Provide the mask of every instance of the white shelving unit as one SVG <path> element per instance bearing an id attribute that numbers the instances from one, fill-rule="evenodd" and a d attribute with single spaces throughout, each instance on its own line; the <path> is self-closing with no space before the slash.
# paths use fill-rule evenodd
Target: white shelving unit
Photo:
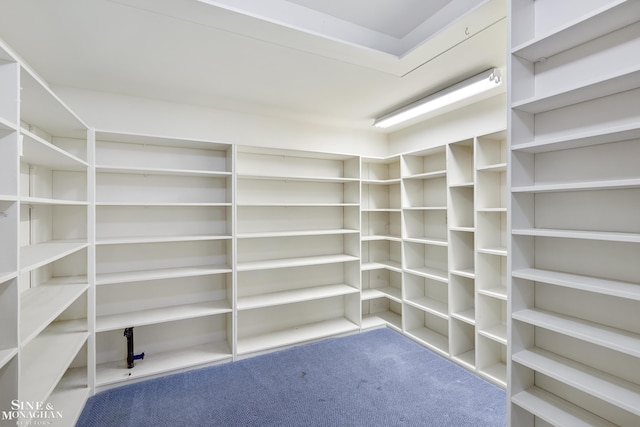
<path id="1" fill-rule="evenodd" d="M 639 62 L 636 53 L 640 47 L 640 4 L 636 1 L 570 1 L 553 2 L 522 0 L 510 1 L 510 13 L 509 168 L 511 194 L 509 200 L 511 261 L 507 269 L 511 287 L 508 312 L 510 426 L 558 425 L 637 425 L 640 421 L 640 291 L 638 260 L 640 256 L 640 175 L 636 159 L 640 154 Z"/>
<path id="2" fill-rule="evenodd" d="M 358 157 L 335 154 L 267 149 L 255 147 L 239 147 L 237 157 L 237 331 L 237 354 L 241 357 L 291 345 L 358 330 L 360 318 L 360 229 L 359 220 L 360 170 Z"/>
<path id="3" fill-rule="evenodd" d="M 202 141 L 98 131 L 95 135 L 95 167 L 96 323 L 96 388 L 107 388 L 121 383 L 202 365 L 231 360 L 233 355 L 233 150 L 231 145 Z M 134 326 L 135 353 L 145 352 L 145 357 L 130 370 L 126 365 L 126 341 L 122 330 Z"/>

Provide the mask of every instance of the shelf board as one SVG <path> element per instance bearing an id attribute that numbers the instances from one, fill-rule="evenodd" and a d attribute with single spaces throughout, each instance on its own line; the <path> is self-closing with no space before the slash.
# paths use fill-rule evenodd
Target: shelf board
<path id="1" fill-rule="evenodd" d="M 640 69 L 637 65 L 626 69 L 618 70 L 614 70 L 608 75 L 604 76 L 599 79 L 581 83 L 581 85 L 558 92 L 542 95 L 534 96 L 530 98 L 512 103 L 512 108 L 518 110 L 534 114 L 540 113 L 572 105 L 636 88 L 638 80 L 640 77 Z"/>
<path id="2" fill-rule="evenodd" d="M 445 356 L 449 356 L 449 338 L 431 329 L 424 327 L 417 327 L 419 328 L 408 329 L 405 333 L 422 344 L 439 353 Z"/>
<path id="3" fill-rule="evenodd" d="M 403 207 L 403 210 L 410 211 L 446 211 L 448 207 L 444 206 L 406 206 L 408 207 Z"/>
<path id="4" fill-rule="evenodd" d="M 475 210 L 478 212 L 507 212 L 507 208 L 503 207 L 479 207 Z"/>
<path id="5" fill-rule="evenodd" d="M 380 240 L 389 241 L 394 241 L 401 242 L 402 240 L 401 236 L 379 235 L 364 235 L 362 236 L 361 237 L 361 241 L 382 241 Z"/>
<path id="6" fill-rule="evenodd" d="M 85 322 L 79 321 L 65 321 L 52 324 L 35 338 L 22 350 L 21 368 L 21 400 L 34 402 L 39 401 L 44 402 L 53 391 L 69 366 L 89 337 Z"/>
<path id="7" fill-rule="evenodd" d="M 11 348 L 7 349 L 4 349 L 0 350 L 0 370 L 15 356 L 16 356 L 18 352 L 18 348 Z"/>
<path id="8" fill-rule="evenodd" d="M 244 355 L 290 345 L 297 344 L 346 333 L 355 332 L 359 329 L 356 324 L 344 318 L 333 319 L 299 326 L 288 329 L 264 333 L 251 337 L 238 338 L 237 351 L 239 355 Z"/>
<path id="9" fill-rule="evenodd" d="M 86 277 L 70 277 L 60 281 L 67 284 L 44 284 L 27 290 L 22 293 L 20 299 L 20 337 L 22 346 L 26 345 L 52 322 L 87 290 L 89 286 L 86 281 Z"/>
<path id="10" fill-rule="evenodd" d="M 459 312 L 451 313 L 451 317 L 472 325 L 476 325 L 475 316 L 475 308 L 471 307 L 473 308 L 463 311 Z"/>
<path id="11" fill-rule="evenodd" d="M 168 352 L 154 353 L 145 353 L 145 359 L 136 361 L 135 368 L 127 369 L 126 358 L 117 361 L 99 364 L 96 370 L 96 386 L 100 387 L 143 378 L 154 375 L 167 373 L 172 371 L 225 361 L 232 361 L 231 349 L 225 340 Z"/>
<path id="12" fill-rule="evenodd" d="M 495 382 L 505 388 L 507 384 L 507 368 L 505 363 L 499 362 L 484 368 L 478 370 L 479 373 L 491 380 Z"/>
<path id="13" fill-rule="evenodd" d="M 477 252 L 482 253 L 493 255 L 503 256 L 507 256 L 507 248 L 505 247 L 486 247 L 484 248 L 479 248 L 478 247 Z"/>
<path id="14" fill-rule="evenodd" d="M 615 427 L 615 425 L 557 396 L 537 387 L 533 386 L 512 396 L 511 402 L 526 410 L 536 416 L 553 425 L 563 425 L 575 427 Z"/>
<path id="15" fill-rule="evenodd" d="M 20 197 L 21 204 L 30 205 L 56 205 L 79 206 L 87 206 L 90 204 L 86 201 L 68 200 L 63 199 L 59 199 L 36 197 Z"/>
<path id="16" fill-rule="evenodd" d="M 442 318 L 445 319 L 449 319 L 448 311 L 448 307 L 447 303 L 442 302 L 438 300 L 424 296 L 425 297 L 419 297 L 407 298 L 407 302 L 408 304 Z"/>
<path id="17" fill-rule="evenodd" d="M 408 175 L 403 177 L 403 179 L 408 180 L 416 180 L 433 179 L 437 178 L 446 177 L 447 173 L 446 169 L 442 170 L 440 170 L 415 174 Z"/>
<path id="18" fill-rule="evenodd" d="M 423 236 L 425 237 L 408 237 L 403 240 L 410 242 L 429 245 L 442 246 L 448 246 L 448 242 L 446 238 L 442 238 Z"/>
<path id="19" fill-rule="evenodd" d="M 393 178 L 389 179 L 380 180 L 376 179 L 361 179 L 362 186 L 363 185 L 388 185 L 397 184 L 401 182 L 401 178 Z"/>
<path id="20" fill-rule="evenodd" d="M 467 232 L 471 233 L 475 232 L 475 227 L 471 226 L 452 226 L 448 228 L 451 230 L 449 231 L 454 231 Z"/>
<path id="21" fill-rule="evenodd" d="M 125 167 L 116 166 L 96 165 L 96 173 L 130 174 L 141 175 L 159 175 L 182 176 L 194 176 L 220 178 L 228 178 L 232 176 L 232 172 L 220 171 L 194 170 L 184 169 L 154 168 L 147 168 Z"/>
<path id="22" fill-rule="evenodd" d="M 237 174 L 237 179 L 246 179 L 269 180 L 285 181 L 308 182 L 316 182 L 339 183 L 360 182 L 360 178 L 338 177 L 308 176 L 289 176 L 271 175 L 267 174 L 263 175 L 259 174 L 248 174 L 241 173 Z"/>
<path id="23" fill-rule="evenodd" d="M 512 357 L 513 361 L 548 376 L 559 380 L 568 385 L 598 398 L 613 405 L 623 409 L 637 416 L 640 415 L 640 386 L 622 379 L 539 348 L 533 348 L 517 352 Z"/>
<path id="24" fill-rule="evenodd" d="M 394 312 L 390 311 L 386 311 L 365 315 L 363 316 L 362 323 L 362 329 L 369 329 L 381 326 L 389 326 L 394 329 L 401 330 L 402 328 L 402 320 L 401 316 Z"/>
<path id="25" fill-rule="evenodd" d="M 452 355 L 452 358 L 465 366 L 470 369 L 474 370 L 475 368 L 475 349 L 472 349 L 457 355 Z"/>
<path id="26" fill-rule="evenodd" d="M 355 256 L 343 254 L 337 254 L 335 255 L 311 256 L 304 257 L 269 260 L 246 262 L 239 262 L 237 266 L 237 271 L 249 271 L 295 267 L 317 265 L 348 262 L 351 261 L 357 261 L 360 259 Z"/>
<path id="27" fill-rule="evenodd" d="M 543 237 L 552 237 L 578 239 L 611 241 L 620 242 L 640 243 L 640 233 L 605 232 L 599 231 L 566 230 L 554 229 L 528 228 L 526 229 L 513 229 L 511 234 L 516 235 Z"/>
<path id="28" fill-rule="evenodd" d="M 512 187 L 512 192 L 517 193 L 533 193 L 552 192 L 575 191 L 602 190 L 613 189 L 640 188 L 640 178 L 633 178 L 631 179 L 605 180 L 599 181 L 587 181 L 575 182 L 540 184 L 525 186 L 516 186 Z"/>
<path id="29" fill-rule="evenodd" d="M 507 168 L 507 164 L 505 161 L 504 163 L 500 163 L 492 164 L 488 165 L 478 166 L 476 170 L 479 172 L 506 172 Z"/>
<path id="30" fill-rule="evenodd" d="M 613 126 L 571 134 L 571 133 L 549 138 L 540 138 L 534 141 L 512 145 L 512 151 L 520 151 L 532 153 L 542 153 L 596 145 L 614 142 L 636 139 L 640 138 L 640 126 L 636 123 L 628 125 Z"/>
<path id="31" fill-rule="evenodd" d="M 382 261 L 364 262 L 361 265 L 361 271 L 367 271 L 379 269 L 386 269 L 398 272 L 402 272 L 402 265 L 400 262 L 392 260 L 380 260 Z"/>
<path id="32" fill-rule="evenodd" d="M 238 239 L 263 238 L 286 237 L 294 237 L 328 235 L 355 234 L 359 233 L 359 230 L 351 229 L 318 229 L 312 230 L 307 229 L 307 230 L 276 231 L 262 232 L 244 232 L 236 234 Z"/>
<path id="33" fill-rule="evenodd" d="M 20 247 L 20 273 L 27 272 L 53 262 L 66 256 L 74 253 L 88 247 L 88 243 L 83 240 L 53 240 L 48 242 L 24 246 Z"/>
<path id="34" fill-rule="evenodd" d="M 447 283 L 448 281 L 448 272 L 445 270 L 429 267 L 408 267 L 406 270 L 411 273 L 417 275 L 439 281 Z"/>
<path id="35" fill-rule="evenodd" d="M 362 207 L 360 212 L 391 212 L 389 213 L 397 212 L 401 212 L 401 208 L 372 208 Z"/>
<path id="36" fill-rule="evenodd" d="M 14 202 L 18 201 L 18 196 L 14 195 L 2 194 L 0 194 L 0 202 Z"/>
<path id="37" fill-rule="evenodd" d="M 122 283 L 154 280 L 200 276 L 229 273 L 233 270 L 229 266 L 223 265 L 218 266 L 210 265 L 200 266 L 171 268 L 111 273 L 102 273 L 96 275 L 96 285 L 103 285 L 115 283 Z"/>
<path id="38" fill-rule="evenodd" d="M 539 309 L 525 309 L 512 313 L 512 318 L 526 323 L 598 345 L 636 357 L 640 357 L 640 335 L 619 329 L 606 326 L 597 323 Z"/>
<path id="39" fill-rule="evenodd" d="M 326 285 L 268 293 L 257 295 L 238 297 L 237 302 L 237 310 L 245 310 L 275 306 L 280 305 L 320 299 L 357 293 L 359 290 L 346 284 L 331 284 Z"/>
<path id="40" fill-rule="evenodd" d="M 473 279 L 475 279 L 475 270 L 472 266 L 472 268 L 452 269 L 450 273 L 456 275 Z"/>
<path id="41" fill-rule="evenodd" d="M 483 328 L 478 331 L 478 333 L 488 338 L 498 342 L 503 345 L 507 345 L 507 324 L 498 324 L 487 328 Z"/>
<path id="42" fill-rule="evenodd" d="M 175 242 L 198 241 L 223 240 L 232 240 L 232 235 L 180 235 L 178 236 L 142 236 L 120 237 L 101 237 L 96 240 L 96 245 L 108 245 L 131 244 L 154 243 L 168 243 Z"/>
<path id="43" fill-rule="evenodd" d="M 212 301 L 190 304 L 170 306 L 109 315 L 99 315 L 96 319 L 96 332 L 101 332 L 127 328 L 168 322 L 222 314 L 231 312 L 231 305 L 225 300 L 219 301 Z"/>
<path id="44" fill-rule="evenodd" d="M 529 61 L 535 62 L 543 58 L 548 58 L 556 54 L 592 40 L 637 21 L 640 12 L 640 8 L 637 1 L 617 0 L 595 10 L 545 34 L 538 36 L 531 40 L 516 46 L 512 50 L 513 54 Z"/>
<path id="45" fill-rule="evenodd" d="M 401 289 L 391 286 L 385 286 L 387 287 L 378 288 L 362 289 L 361 298 L 363 300 L 368 300 L 385 297 L 393 300 L 397 302 L 402 302 L 402 293 Z"/>
<path id="46" fill-rule="evenodd" d="M 532 268 L 515 270 L 511 273 L 513 277 L 565 287 L 580 290 L 640 301 L 640 285 L 636 283 L 623 282 L 559 272 Z"/>
<path id="47" fill-rule="evenodd" d="M 4 283 L 17 277 L 19 272 L 15 271 L 5 272 L 0 271 L 0 284 Z"/>
<path id="48" fill-rule="evenodd" d="M 478 294 L 479 294 L 499 299 L 503 300 L 507 300 L 507 290 L 506 286 L 497 286 L 497 287 L 486 289 L 479 289 L 477 290 Z"/>
<path id="49" fill-rule="evenodd" d="M 49 398 L 47 402 L 51 404 L 56 411 L 61 411 L 63 415 L 63 419 L 51 419 L 47 425 L 61 427 L 74 425 L 79 417 L 90 394 L 90 390 L 87 384 L 87 367 L 80 368 L 70 368 L 61 380 Z"/>
<path id="50" fill-rule="evenodd" d="M 358 207 L 361 205 L 358 203 L 298 203 L 294 202 L 270 203 L 266 202 L 262 203 L 254 203 L 238 202 L 235 204 L 239 207 Z M 401 211 L 398 209 L 364 209 L 363 207 L 362 211 L 379 211 L 383 212 L 390 211 Z M 231 203 L 226 204 L 231 206 Z"/>
<path id="51" fill-rule="evenodd" d="M 4 117 L 0 117 L 0 132 L 8 133 L 9 132 L 14 132 L 18 130 L 18 128 L 16 125 L 5 118 Z"/>
<path id="52" fill-rule="evenodd" d="M 88 163 L 76 157 L 36 135 L 22 128 L 21 133 L 24 137 L 23 139 L 21 160 L 29 164 L 41 166 L 54 170 L 77 171 L 86 171 L 88 167 Z"/>
<path id="53" fill-rule="evenodd" d="M 225 202 L 163 202 L 159 201 L 155 202 L 132 202 L 106 201 L 97 201 L 95 206 L 138 207 L 231 207 L 233 203 Z"/>
<path id="54" fill-rule="evenodd" d="M 468 182 L 456 183 L 449 183 L 449 188 L 471 188 L 474 186 L 474 182 L 472 181 Z"/>

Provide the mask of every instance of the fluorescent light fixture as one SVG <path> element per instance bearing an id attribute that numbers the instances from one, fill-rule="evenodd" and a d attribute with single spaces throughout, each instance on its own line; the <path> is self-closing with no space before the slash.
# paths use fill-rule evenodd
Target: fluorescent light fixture
<path id="1" fill-rule="evenodd" d="M 454 103 L 497 87 L 501 84 L 501 77 L 500 70 L 495 67 L 461 82 L 419 100 L 375 120 L 373 126 L 381 128 L 387 128 Z"/>

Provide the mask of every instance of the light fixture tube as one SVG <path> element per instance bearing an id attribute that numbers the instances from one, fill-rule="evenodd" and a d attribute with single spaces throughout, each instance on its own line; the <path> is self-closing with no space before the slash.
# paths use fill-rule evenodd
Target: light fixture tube
<path id="1" fill-rule="evenodd" d="M 494 88 L 501 84 L 501 77 L 499 69 L 492 68 L 461 82 L 419 100 L 375 120 L 373 126 L 381 128 L 387 128 L 462 100 L 473 96 Z"/>

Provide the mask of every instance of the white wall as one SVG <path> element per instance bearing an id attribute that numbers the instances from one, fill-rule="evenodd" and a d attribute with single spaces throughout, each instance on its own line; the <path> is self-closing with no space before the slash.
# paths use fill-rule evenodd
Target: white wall
<path id="1" fill-rule="evenodd" d="M 90 126 L 102 130 L 209 140 L 236 144 L 366 155 L 371 156 L 386 156 L 388 149 L 388 140 L 386 134 L 334 127 L 251 114 L 220 110 L 101 92 L 89 91 L 66 87 L 53 87 L 54 91 L 80 117 Z"/>
<path id="2" fill-rule="evenodd" d="M 506 106 L 506 94 L 502 94 L 477 103 L 433 118 L 404 129 L 395 132 L 389 135 L 389 154 L 399 154 L 442 145 L 451 142 L 467 139 L 474 136 L 492 133 L 506 128 L 507 115 Z"/>

